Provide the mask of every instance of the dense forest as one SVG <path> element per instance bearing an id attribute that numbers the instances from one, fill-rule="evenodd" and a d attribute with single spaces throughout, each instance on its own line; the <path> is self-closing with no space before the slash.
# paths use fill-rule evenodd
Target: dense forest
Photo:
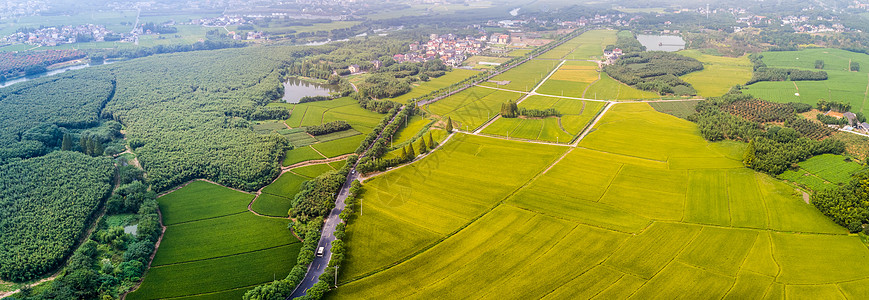
<path id="1" fill-rule="evenodd" d="M 654 91 L 662 94 L 695 95 L 696 91 L 690 84 L 680 79 L 679 76 L 704 69 L 702 63 L 692 58 L 673 53 L 658 51 L 649 52 L 629 53 L 624 55 L 614 64 L 605 66 L 604 71 L 612 77 L 626 84 L 634 86 L 642 90 Z"/>
<path id="2" fill-rule="evenodd" d="M 135 150 L 155 190 L 161 191 L 194 178 L 207 178 L 228 186 L 249 190 L 260 187 L 274 178 L 286 146 L 286 139 L 279 135 L 258 136 L 252 133 L 248 120 L 257 119 L 266 104 L 281 97 L 282 87 L 277 70 L 282 60 L 273 54 L 281 51 L 266 51 L 262 49 L 244 48 L 185 54 L 172 54 L 109 65 L 107 69 L 117 75 L 117 90 L 114 98 L 103 111 L 103 117 L 118 120 L 126 126 L 129 143 Z M 285 116 L 287 112 L 273 112 Z M 292 51 L 283 51 L 292 56 Z"/>
<path id="3" fill-rule="evenodd" d="M 9 156 L 13 156 L 1 148 L 9 148 L 16 149 L 22 147 L 34 147 L 34 142 L 41 143 L 37 147 L 47 146 L 51 147 L 61 142 L 57 139 L 47 140 L 36 138 L 28 138 L 27 131 L 41 124 L 50 124 L 71 129 L 78 129 L 91 127 L 99 125 L 101 109 L 114 94 L 114 80 L 111 74 L 104 72 L 72 73 L 29 81 L 0 89 L 0 119 L 5 120 L 0 126 L 0 154 L 5 153 Z M 9 158 L 0 155 L 0 160 Z M 34 155 L 24 155 L 25 158 Z"/>
<path id="4" fill-rule="evenodd" d="M 863 231 L 862 225 L 869 221 L 869 170 L 864 170 L 854 175 L 846 185 L 832 189 L 823 190 L 817 192 L 812 196 L 811 201 L 821 212 L 828 216 L 835 222 L 847 228 L 852 232 Z"/>
<path id="5" fill-rule="evenodd" d="M 110 158 L 92 158 L 80 153 L 65 151 L 58 151 L 44 156 L 0 165 L 0 207 L 0 260 L 0 278 L 5 280 L 22 281 L 33 279 L 57 268 L 62 262 L 64 257 L 70 253 L 99 206 L 100 201 L 106 198 L 111 190 L 114 176 L 114 167 Z"/>

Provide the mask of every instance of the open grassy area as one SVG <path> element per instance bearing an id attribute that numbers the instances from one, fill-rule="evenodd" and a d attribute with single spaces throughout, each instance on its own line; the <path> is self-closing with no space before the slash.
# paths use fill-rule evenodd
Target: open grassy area
<path id="1" fill-rule="evenodd" d="M 482 125 L 491 118 L 500 113 L 501 105 L 509 100 L 517 101 L 522 94 L 479 87 L 472 87 L 459 93 L 425 106 L 424 108 L 431 113 L 445 118 L 450 117 L 455 124 L 456 128 L 472 130 Z"/>
<path id="2" fill-rule="evenodd" d="M 484 82 L 479 85 L 481 85 L 511 90 L 527 92 L 530 91 L 552 71 L 560 62 L 555 60 L 538 60 L 534 59 L 524 63 L 503 73 L 492 78 L 491 81 L 505 81 L 510 83 L 502 85 L 492 82 Z"/>
<path id="3" fill-rule="evenodd" d="M 698 95 L 704 97 L 716 97 L 724 95 L 732 87 L 736 85 L 743 85 L 751 79 L 752 69 L 752 65 L 747 55 L 737 58 L 723 57 L 704 54 L 696 50 L 682 50 L 679 54 L 696 59 L 703 63 L 704 70 L 694 72 L 681 76 L 681 79 L 691 84 L 697 91 Z"/>
<path id="4" fill-rule="evenodd" d="M 209 183 L 198 181 L 160 198 L 159 203 L 167 228 L 153 262 L 140 288 L 128 295 L 127 299 L 155 299 L 201 295 L 206 298 L 211 294 L 241 294 L 240 289 L 271 281 L 275 276 L 285 277 L 293 265 L 301 245 L 287 229 L 288 220 L 258 217 L 246 211 L 246 206 L 253 196 Z M 241 211 L 227 216 L 226 212 Z"/>
<path id="5" fill-rule="evenodd" d="M 446 87 L 480 73 L 477 71 L 462 69 L 453 69 L 453 70 L 438 78 L 433 78 L 428 81 L 415 84 L 410 92 L 394 98 L 389 99 L 401 103 L 405 103 L 409 100 L 421 97 L 435 91 Z M 478 57 L 477 55 L 468 60 L 470 60 Z M 504 59 L 505 62 L 508 59 Z"/>
<path id="6" fill-rule="evenodd" d="M 854 112 L 867 112 L 867 100 L 866 93 L 869 82 L 869 69 L 862 66 L 869 66 L 869 55 L 828 48 L 820 48 L 797 51 L 763 52 L 763 60 L 769 67 L 790 68 L 795 68 L 807 70 L 815 70 L 814 65 L 816 60 L 824 60 L 824 69 L 828 74 L 828 79 L 823 81 L 801 81 L 759 82 L 748 86 L 747 92 L 762 99 L 775 102 L 798 102 L 812 104 L 816 104 L 819 99 L 838 101 L 850 103 Z M 861 70 L 857 72 L 848 71 L 849 61 L 858 62 L 861 66 Z"/>
<path id="7" fill-rule="evenodd" d="M 498 57 L 488 56 L 476 55 L 466 59 L 463 63 L 463 65 L 477 69 L 488 69 L 493 68 L 497 65 L 493 65 L 492 63 L 501 64 L 511 59 L 511 57 Z"/>
<path id="8" fill-rule="evenodd" d="M 646 103 L 616 104 L 577 149 L 501 141 L 489 142 L 483 137 L 457 135 L 433 156 L 366 182 L 356 223 L 349 227 L 350 261 L 340 287 L 331 294 L 336 299 L 469 297 L 478 298 L 631 299 L 668 298 L 739 299 L 799 293 L 816 298 L 862 295 L 869 271 L 869 250 L 857 236 L 851 236 L 801 199 L 793 188 L 768 176 L 742 167 L 739 155 L 745 145 L 738 143 L 709 143 L 702 139 L 695 124 L 654 110 Z M 480 217 L 462 221 L 476 205 L 486 201 Z M 563 158 L 550 167 L 552 155 Z M 511 158 L 523 152 L 523 161 Z M 508 173 L 499 169 L 506 165 L 512 168 Z M 531 146 L 542 146 L 537 151 L 529 151 Z"/>

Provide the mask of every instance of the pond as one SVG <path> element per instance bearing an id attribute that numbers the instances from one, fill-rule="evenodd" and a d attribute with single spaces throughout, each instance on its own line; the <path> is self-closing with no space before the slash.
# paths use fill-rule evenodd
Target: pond
<path id="1" fill-rule="evenodd" d="M 638 35 L 637 38 L 642 45 L 646 47 L 647 51 L 662 51 L 673 52 L 678 51 L 684 49 L 686 43 L 680 36 L 660 35 Z"/>
<path id="2" fill-rule="evenodd" d="M 327 96 L 332 92 L 336 92 L 339 90 L 337 85 L 333 85 L 314 83 L 295 78 L 291 78 L 284 83 L 284 96 L 281 98 L 288 103 L 298 103 L 302 97 L 311 96 Z"/>
<path id="3" fill-rule="evenodd" d="M 111 64 L 118 61 L 105 61 L 104 63 L 84 64 L 74 65 L 57 69 L 51 70 L 39 74 L 16 78 L 0 82 L 0 88 L 6 87 L 14 84 L 24 82 L 35 79 L 43 77 L 50 76 L 62 73 L 67 71 L 81 69 L 93 66 L 107 64 Z"/>

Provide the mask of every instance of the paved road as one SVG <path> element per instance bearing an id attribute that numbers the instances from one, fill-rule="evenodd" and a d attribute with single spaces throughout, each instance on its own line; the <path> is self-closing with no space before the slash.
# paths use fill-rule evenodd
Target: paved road
<path id="1" fill-rule="evenodd" d="M 349 190 L 353 181 L 357 180 L 359 175 L 355 171 L 356 164 L 351 169 L 351 170 L 337 197 L 335 206 L 330 212 L 321 231 L 321 236 L 317 248 L 324 247 L 324 255 L 320 257 L 315 256 L 314 260 L 309 266 L 305 277 L 299 284 L 288 299 L 304 296 L 309 288 L 311 288 L 318 280 L 319 276 L 323 274 L 329 262 L 332 255 L 331 249 L 332 243 L 335 239 L 334 232 L 337 225 L 342 222 L 339 216 L 346 206 L 345 201 L 349 194 Z M 366 156 L 368 152 L 378 140 L 382 138 L 382 132 L 363 153 L 359 158 Z M 390 124 L 396 121 L 396 117 L 406 106 L 402 106 L 396 114 L 392 118 L 389 123 Z"/>
<path id="2" fill-rule="evenodd" d="M 318 277 L 323 274 L 329 262 L 332 255 L 331 251 L 332 243 L 335 239 L 334 233 L 336 226 L 342 221 L 339 217 L 340 213 L 345 209 L 345 200 L 349 194 L 349 190 L 352 182 L 358 178 L 358 173 L 352 172 L 347 178 L 338 195 L 335 206 L 330 213 L 321 232 L 321 236 L 318 247 L 325 247 L 324 255 L 320 257 L 315 257 L 308 269 L 307 273 L 304 279 L 296 288 L 290 297 L 293 298 L 304 296 L 307 290 L 313 286 L 318 281 Z"/>

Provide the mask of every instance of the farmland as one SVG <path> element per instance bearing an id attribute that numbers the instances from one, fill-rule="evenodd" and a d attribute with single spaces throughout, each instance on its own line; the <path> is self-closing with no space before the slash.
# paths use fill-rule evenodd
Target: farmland
<path id="1" fill-rule="evenodd" d="M 457 123 L 457 128 L 467 129 L 473 129 L 484 124 L 489 119 L 499 113 L 501 105 L 509 100 L 517 100 L 522 95 L 518 93 L 498 90 L 480 87 L 471 87 L 461 92 L 431 104 L 425 106 L 424 108 L 431 113 L 445 118 L 450 117 L 452 121 Z"/>
<path id="2" fill-rule="evenodd" d="M 579 62 L 569 61 L 560 67 L 537 91 L 542 94 L 575 97 L 579 98 L 584 97 L 586 89 L 601 77 L 596 63 L 590 62 Z"/>
<path id="3" fill-rule="evenodd" d="M 554 69 L 560 62 L 553 60 L 531 60 L 492 78 L 490 82 L 481 83 L 481 85 L 517 91 L 521 91 L 526 92 L 530 91 Z M 491 81 L 505 81 L 510 83 L 501 85 Z"/>
<path id="4" fill-rule="evenodd" d="M 246 211 L 246 206 L 254 196 L 202 181 L 195 181 L 158 199 L 167 228 L 160 246 L 145 279 L 139 288 L 128 295 L 127 299 L 152 299 L 176 297 L 205 298 L 213 294 L 241 294 L 245 288 L 273 280 L 274 276 L 286 276 L 295 261 L 301 245 L 287 230 L 288 220 L 260 217 Z M 225 274 L 218 277 L 212 274 Z"/>
<path id="5" fill-rule="evenodd" d="M 430 79 L 429 81 L 419 83 L 414 86 L 411 91 L 398 97 L 389 99 L 400 103 L 405 103 L 409 100 L 421 97 L 432 92 L 451 85 L 472 76 L 476 75 L 478 71 L 467 70 L 463 69 L 453 69 L 453 70 L 440 77 Z M 479 56 L 475 56 L 470 59 L 478 57 Z M 507 59 L 503 59 L 505 62 Z M 501 62 L 500 60 L 495 62 Z"/>
<path id="6" fill-rule="evenodd" d="M 592 119 L 603 107 L 603 103 L 599 102 L 547 97 L 536 95 L 524 100 L 519 106 L 531 109 L 542 109 L 554 108 L 564 115 L 560 117 L 536 118 L 500 118 L 483 130 L 484 134 L 504 136 L 515 138 L 546 141 L 551 142 L 569 143 Z"/>
<path id="7" fill-rule="evenodd" d="M 694 72 L 681 76 L 681 79 L 691 84 L 697 91 L 699 96 L 706 97 L 717 97 L 723 95 L 732 87 L 736 85 L 743 85 L 751 79 L 752 69 L 752 65 L 747 55 L 737 58 L 732 58 L 703 54 L 695 50 L 686 50 L 678 52 L 680 55 L 691 57 L 696 59 L 703 63 L 704 70 Z"/>
<path id="8" fill-rule="evenodd" d="M 581 44 L 563 59 L 583 60 L 590 59 L 599 59 L 603 54 L 604 48 L 608 45 L 615 44 L 617 37 L 617 31 L 611 30 L 593 30 L 583 34 L 579 37 Z"/>
<path id="9" fill-rule="evenodd" d="M 779 175 L 779 178 L 790 181 L 815 191 L 831 188 L 847 183 L 852 175 L 863 168 L 860 164 L 852 161 L 846 161 L 843 156 L 830 154 L 826 154 L 813 157 L 805 161 L 799 163 L 799 170 L 789 170 Z"/>
<path id="10" fill-rule="evenodd" d="M 286 126 L 294 128 L 279 130 L 277 132 L 286 136 L 296 148 L 286 152 L 283 166 L 289 166 L 300 162 L 335 157 L 354 152 L 365 136 L 381 121 L 381 115 L 362 108 L 354 99 L 346 97 L 334 100 L 304 103 L 298 104 L 271 104 L 275 105 L 292 105 L 292 112 L 289 119 L 285 120 Z M 352 129 L 314 137 L 305 132 L 301 127 L 319 125 L 339 120 L 345 121 L 351 125 Z"/>
<path id="11" fill-rule="evenodd" d="M 599 80 L 589 86 L 585 93 L 585 98 L 603 100 L 622 100 L 645 99 L 657 99 L 661 97 L 657 93 L 646 91 L 642 91 L 617 81 L 609 76 L 605 72 L 601 72 Z"/>
<path id="12" fill-rule="evenodd" d="M 807 204 L 788 185 L 741 166 L 742 143 L 704 141 L 693 123 L 655 111 L 647 104 L 615 104 L 577 148 L 542 146 L 530 158 L 541 158 L 534 164 L 509 158 L 514 152 L 493 151 L 499 147 L 529 147 L 533 145 L 465 135 L 456 136 L 433 155 L 409 166 L 366 181 L 357 222 L 349 228 L 350 261 L 333 298 L 434 297 L 529 298 L 676 298 L 687 295 L 703 298 L 753 298 L 787 292 L 841 297 L 840 291 L 859 294 L 860 288 L 852 282 L 866 279 L 869 248 Z M 488 164 L 489 158 L 511 163 L 512 172 L 495 171 L 504 164 Z M 822 172 L 825 162 L 809 162 L 808 168 Z M 487 199 L 487 209 L 470 209 L 479 203 L 476 197 Z M 487 165 L 485 175 L 478 173 L 477 164 Z M 467 221 L 468 209 L 479 215 Z M 490 180 L 500 180 L 500 185 L 484 184 Z M 462 192 L 475 185 L 476 193 Z M 505 182 L 527 182 L 518 187 Z M 685 285 L 687 278 L 699 284 Z"/>
<path id="13" fill-rule="evenodd" d="M 828 75 L 828 79 L 820 81 L 791 81 L 759 82 L 748 86 L 747 92 L 762 99 L 775 102 L 795 102 L 806 103 L 814 105 L 820 99 L 844 102 L 850 104 L 853 112 L 867 112 L 866 101 L 866 92 L 869 81 L 869 70 L 865 69 L 853 72 L 848 69 L 850 62 L 857 62 L 863 65 L 869 65 L 869 55 L 850 52 L 837 49 L 821 48 L 797 51 L 763 52 L 763 60 L 769 67 L 786 68 L 794 68 L 806 70 L 815 70 L 814 65 L 816 60 L 824 61 L 823 69 Z"/>

